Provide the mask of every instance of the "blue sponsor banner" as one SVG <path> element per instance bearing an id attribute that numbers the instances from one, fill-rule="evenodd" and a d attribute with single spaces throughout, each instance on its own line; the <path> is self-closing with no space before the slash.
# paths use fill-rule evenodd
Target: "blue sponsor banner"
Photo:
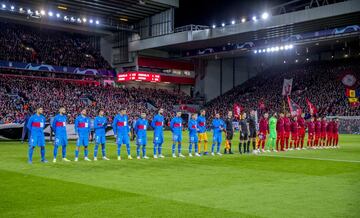
<path id="1" fill-rule="evenodd" d="M 115 71 L 113 70 L 105 70 L 90 69 L 82 68 L 70 67 L 56 66 L 44 64 L 25 63 L 21 62 L 3 61 L 0 60 L 0 67 L 3 68 L 9 68 L 26 70 L 51 72 L 66 73 L 73 74 L 86 75 L 105 76 L 109 76 L 114 77 L 115 75 Z"/>

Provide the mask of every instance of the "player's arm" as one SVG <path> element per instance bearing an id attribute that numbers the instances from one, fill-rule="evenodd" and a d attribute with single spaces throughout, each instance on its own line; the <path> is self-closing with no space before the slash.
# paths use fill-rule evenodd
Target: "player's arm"
<path id="1" fill-rule="evenodd" d="M 55 134 L 56 132 L 56 128 L 57 116 L 55 116 L 51 124 L 51 127 L 54 132 Z"/>
<path id="2" fill-rule="evenodd" d="M 140 120 L 136 120 L 135 123 L 134 127 L 134 131 L 137 135 L 138 131 L 138 121 Z"/>
<path id="3" fill-rule="evenodd" d="M 115 138 L 117 134 L 117 124 L 116 126 L 117 122 L 117 117 L 115 116 L 113 121 L 112 126 L 114 134 Z"/>
<path id="4" fill-rule="evenodd" d="M 77 134 L 78 135 L 79 134 L 78 131 L 78 121 L 79 123 L 78 118 L 76 118 L 75 121 L 74 126 L 76 135 Z"/>
<path id="5" fill-rule="evenodd" d="M 103 127 L 98 127 L 98 120 L 96 117 L 94 120 L 94 130 L 102 128 Z"/>
<path id="6" fill-rule="evenodd" d="M 151 122 L 151 125 L 154 130 L 155 128 L 155 123 L 156 121 L 155 116 Z"/>
<path id="7" fill-rule="evenodd" d="M 173 133 L 173 128 L 174 120 L 173 118 L 170 123 L 170 129 Z"/>
<path id="8" fill-rule="evenodd" d="M 32 123 L 33 117 L 31 116 L 28 121 L 26 128 L 29 130 L 31 130 Z"/>

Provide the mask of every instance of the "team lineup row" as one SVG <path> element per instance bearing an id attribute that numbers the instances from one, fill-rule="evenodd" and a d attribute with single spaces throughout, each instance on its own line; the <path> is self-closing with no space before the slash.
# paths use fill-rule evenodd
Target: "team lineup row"
<path id="1" fill-rule="evenodd" d="M 267 144 L 267 151 L 282 151 L 296 149 L 304 149 L 305 130 L 308 129 L 308 140 L 307 144 L 309 148 L 324 147 L 336 147 L 338 142 L 338 120 L 326 122 L 326 120 L 321 121 L 312 119 L 306 123 L 303 116 L 290 118 L 290 115 L 279 114 L 279 120 L 277 113 L 274 113 L 270 119 L 268 113 L 265 113 L 257 126 L 256 111 L 252 110 L 249 117 L 244 112 L 240 117 L 239 128 L 240 134 L 239 153 L 250 153 L 250 144 L 252 142 L 253 152 L 265 152 L 265 144 Z M 133 125 L 136 136 L 136 151 L 137 159 L 150 159 L 146 154 L 147 133 L 147 129 L 150 124 L 154 130 L 154 137 L 153 142 L 154 146 L 153 153 L 153 158 L 164 158 L 162 151 L 162 146 L 164 142 L 164 135 L 163 131 L 164 125 L 163 109 L 160 109 L 149 124 L 145 113 L 141 113 L 140 117 Z M 222 139 L 222 132 L 226 132 L 226 137 L 224 153 L 232 154 L 232 141 L 234 132 L 233 121 L 233 115 L 230 110 L 224 122 L 218 112 L 215 117 L 212 121 L 211 128 L 213 133 L 211 151 L 211 155 L 221 155 L 220 150 Z M 201 156 L 200 143 L 204 142 L 204 150 L 203 155 L 208 155 L 206 125 L 206 110 L 201 110 L 200 115 L 192 114 L 188 123 L 189 143 L 189 156 L 192 157 L 192 152 L 194 148 L 194 156 Z M 33 150 L 36 146 L 40 146 L 41 162 L 48 162 L 45 158 L 45 138 L 44 134 L 45 120 L 42 107 L 37 109 L 35 114 L 31 116 L 26 126 L 30 134 L 29 141 L 28 162 L 32 163 Z M 114 117 L 112 124 L 117 146 L 117 159 L 121 161 L 121 146 L 125 144 L 127 152 L 128 159 L 132 159 L 130 152 L 130 129 L 126 109 L 122 107 L 119 114 Z M 55 134 L 54 147 L 53 153 L 54 157 L 53 162 L 56 162 L 58 148 L 62 146 L 62 161 L 71 161 L 66 158 L 66 149 L 68 142 L 66 128 L 67 120 L 65 107 L 61 107 L 51 123 L 51 127 Z M 74 126 L 77 137 L 75 153 L 75 161 L 78 161 L 80 147 L 84 147 L 84 160 L 91 161 L 88 157 L 88 151 L 90 131 L 90 119 L 87 115 L 86 109 L 83 109 L 78 117 L 76 118 Z M 105 160 L 109 160 L 106 155 L 106 128 L 108 125 L 107 119 L 104 115 L 104 110 L 99 110 L 99 114 L 94 120 L 95 145 L 94 150 L 94 160 L 97 160 L 99 146 L 101 145 L 102 157 Z M 177 112 L 175 117 L 170 121 L 170 127 L 172 134 L 172 157 L 185 157 L 182 153 L 182 143 L 183 121 L 181 117 L 181 112 Z"/>

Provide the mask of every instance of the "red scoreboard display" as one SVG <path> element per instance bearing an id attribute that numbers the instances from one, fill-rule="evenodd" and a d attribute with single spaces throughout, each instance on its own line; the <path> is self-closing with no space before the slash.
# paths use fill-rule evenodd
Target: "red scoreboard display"
<path id="1" fill-rule="evenodd" d="M 129 72 L 125 73 L 122 73 L 117 75 L 117 82 L 137 81 L 158 82 L 162 81 L 161 80 L 161 76 L 159 74 L 155 74 L 146 72 Z"/>

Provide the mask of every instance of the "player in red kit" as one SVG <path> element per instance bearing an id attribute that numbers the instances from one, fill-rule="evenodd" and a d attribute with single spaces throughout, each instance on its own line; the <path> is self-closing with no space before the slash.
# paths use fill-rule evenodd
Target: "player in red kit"
<path id="1" fill-rule="evenodd" d="M 287 150 L 289 146 L 289 142 L 290 136 L 291 126 L 290 113 L 288 113 L 287 113 L 285 118 L 284 116 L 284 142 L 285 150 Z"/>
<path id="2" fill-rule="evenodd" d="M 259 124 L 259 134 L 258 151 L 259 151 L 261 146 L 261 151 L 264 152 L 265 152 L 264 148 L 265 148 L 266 137 L 269 132 L 268 117 L 268 113 L 265 113 L 263 117 L 260 119 Z"/>
<path id="3" fill-rule="evenodd" d="M 315 121 L 315 142 L 314 140 L 315 147 L 314 147 L 315 149 L 320 146 L 321 130 L 321 118 L 317 118 Z"/>
<path id="4" fill-rule="evenodd" d="M 298 123 L 296 115 L 293 119 L 293 121 L 291 123 L 291 139 L 290 146 L 289 150 L 293 150 L 295 149 L 299 150 L 298 145 L 298 141 L 299 143 L 298 139 L 299 129 Z"/>
<path id="5" fill-rule="evenodd" d="M 304 146 L 304 142 L 306 127 L 305 118 L 304 120 L 305 115 L 303 112 L 300 117 L 298 119 L 299 133 L 298 137 L 300 149 L 305 149 Z"/>
<path id="6" fill-rule="evenodd" d="M 315 122 L 313 117 L 311 117 L 311 119 L 307 124 L 308 133 L 308 137 L 307 144 L 308 148 L 312 148 L 314 147 L 314 143 L 315 127 Z"/>
<path id="7" fill-rule="evenodd" d="M 339 137 L 338 139 L 339 135 L 338 133 L 339 127 L 339 120 L 338 118 L 334 118 L 336 119 L 334 120 L 332 128 L 333 132 L 332 136 L 333 140 L 333 146 L 334 148 L 338 148 L 338 143 Z"/>
<path id="8" fill-rule="evenodd" d="M 277 132 L 276 149 L 276 150 L 280 151 L 278 150 L 284 151 L 284 114 L 282 113 L 280 113 L 279 118 L 277 121 L 277 125 L 276 128 Z"/>
<path id="9" fill-rule="evenodd" d="M 332 146 L 333 140 L 333 132 L 334 120 L 329 120 L 327 125 L 326 132 L 327 136 L 326 145 L 327 148 Z"/>
<path id="10" fill-rule="evenodd" d="M 326 119 L 326 117 L 323 117 L 322 121 L 321 119 L 321 131 L 320 146 L 322 146 L 324 149 L 326 145 L 327 127 L 328 123 Z"/>

